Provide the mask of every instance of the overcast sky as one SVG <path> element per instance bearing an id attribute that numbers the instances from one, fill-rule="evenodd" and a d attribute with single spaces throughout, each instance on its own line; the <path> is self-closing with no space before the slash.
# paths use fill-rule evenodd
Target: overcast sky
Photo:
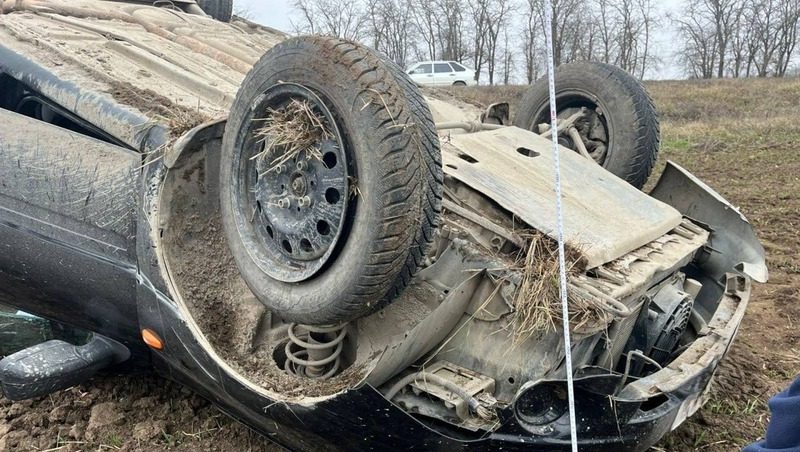
<path id="1" fill-rule="evenodd" d="M 256 22 L 287 32 L 292 32 L 292 27 L 289 18 L 293 13 L 291 5 L 292 0 L 234 0 L 234 7 L 236 11 L 245 10 L 251 13 Z"/>
<path id="2" fill-rule="evenodd" d="M 645 78 L 667 79 L 682 78 L 683 75 L 679 66 L 674 62 L 676 49 L 675 45 L 676 39 L 674 30 L 670 26 L 666 15 L 677 10 L 682 2 L 681 0 L 666 0 L 657 2 L 661 12 L 660 17 L 664 19 L 659 23 L 662 27 L 655 37 L 655 51 L 665 62 L 656 70 Z M 293 32 L 291 18 L 296 17 L 292 8 L 292 0 L 234 0 L 235 10 L 240 11 L 247 11 L 255 22 L 287 32 Z"/>

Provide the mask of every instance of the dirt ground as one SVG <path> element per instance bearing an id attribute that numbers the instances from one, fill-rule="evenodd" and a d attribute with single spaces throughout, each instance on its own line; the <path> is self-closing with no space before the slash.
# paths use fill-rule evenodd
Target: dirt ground
<path id="1" fill-rule="evenodd" d="M 755 286 L 750 305 L 731 353 L 723 363 L 717 376 L 711 399 L 695 416 L 661 442 L 660 447 L 666 450 L 694 450 L 721 451 L 736 450 L 763 435 L 769 416 L 766 403 L 769 397 L 786 387 L 800 372 L 800 259 L 796 256 L 800 247 L 800 155 L 796 152 L 800 142 L 800 126 L 797 121 L 797 107 L 800 103 L 800 79 L 771 79 L 715 82 L 657 83 L 650 86 L 662 116 L 664 161 L 671 159 L 692 171 L 740 208 L 754 225 L 766 250 L 770 276 L 769 283 Z"/>
<path id="2" fill-rule="evenodd" d="M 800 260 L 795 256 L 800 247 L 800 126 L 797 122 L 797 107 L 800 103 L 800 79 L 771 80 L 658 82 L 648 84 L 661 114 L 663 144 L 658 173 L 668 158 L 689 169 L 741 208 L 755 226 L 767 250 L 771 282 L 755 287 L 751 304 L 731 353 L 721 366 L 709 403 L 657 446 L 656 450 L 734 451 L 761 436 L 769 419 L 766 401 L 800 373 Z M 38 400 L 15 403 L 0 398 L 0 451 L 13 450 L 56 451 L 139 450 L 279 451 L 277 447 L 227 417 L 187 389 L 151 375 L 98 377 L 83 385 Z M 482 105 L 498 100 L 517 101 L 523 87 L 496 88 L 465 88 L 452 91 L 455 96 Z"/>

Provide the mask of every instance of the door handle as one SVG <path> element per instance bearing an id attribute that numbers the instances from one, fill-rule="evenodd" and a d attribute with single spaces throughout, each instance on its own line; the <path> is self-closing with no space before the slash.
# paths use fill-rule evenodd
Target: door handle
<path id="1" fill-rule="evenodd" d="M 427 77 L 433 77 L 433 74 L 428 74 Z"/>

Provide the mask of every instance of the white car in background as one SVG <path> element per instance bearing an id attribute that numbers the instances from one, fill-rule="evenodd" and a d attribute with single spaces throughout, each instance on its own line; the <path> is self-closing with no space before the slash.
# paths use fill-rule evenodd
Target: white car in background
<path id="1" fill-rule="evenodd" d="M 424 61 L 410 65 L 406 71 L 409 74 L 413 81 L 420 85 L 430 85 L 447 86 L 452 85 L 459 86 L 476 85 L 475 76 L 475 71 L 466 67 L 459 63 L 454 61 Z"/>

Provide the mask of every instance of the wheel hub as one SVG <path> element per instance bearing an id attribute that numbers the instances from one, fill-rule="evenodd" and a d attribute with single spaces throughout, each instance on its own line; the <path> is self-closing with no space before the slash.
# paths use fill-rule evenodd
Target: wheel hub
<path id="1" fill-rule="evenodd" d="M 306 176 L 302 173 L 296 172 L 292 177 L 291 187 L 294 195 L 298 197 L 302 197 L 306 194 L 307 188 Z"/>
<path id="2" fill-rule="evenodd" d="M 573 125 L 578 131 L 589 155 L 600 165 L 604 165 L 610 144 L 611 130 L 602 106 L 598 104 L 593 96 L 582 92 L 571 91 L 560 94 L 556 101 L 559 108 L 557 118 L 562 121 L 585 109 L 584 116 L 576 121 Z M 549 104 L 545 104 L 543 108 L 537 112 L 533 125 L 543 124 L 549 124 Z M 561 135 L 567 130 L 559 128 L 559 144 L 577 152 L 577 147 L 574 141 L 567 134 Z"/>
<path id="3" fill-rule="evenodd" d="M 590 156 L 600 165 L 604 163 L 608 142 L 608 133 L 607 126 L 601 121 L 602 111 L 598 106 L 590 106 L 586 108 L 585 117 L 576 122 L 575 126 L 582 138 Z M 577 152 L 577 147 L 573 140 L 568 136 L 559 136 L 559 144 Z M 557 117 L 562 120 L 568 118 L 580 110 L 580 107 L 573 107 L 560 110 Z"/>

